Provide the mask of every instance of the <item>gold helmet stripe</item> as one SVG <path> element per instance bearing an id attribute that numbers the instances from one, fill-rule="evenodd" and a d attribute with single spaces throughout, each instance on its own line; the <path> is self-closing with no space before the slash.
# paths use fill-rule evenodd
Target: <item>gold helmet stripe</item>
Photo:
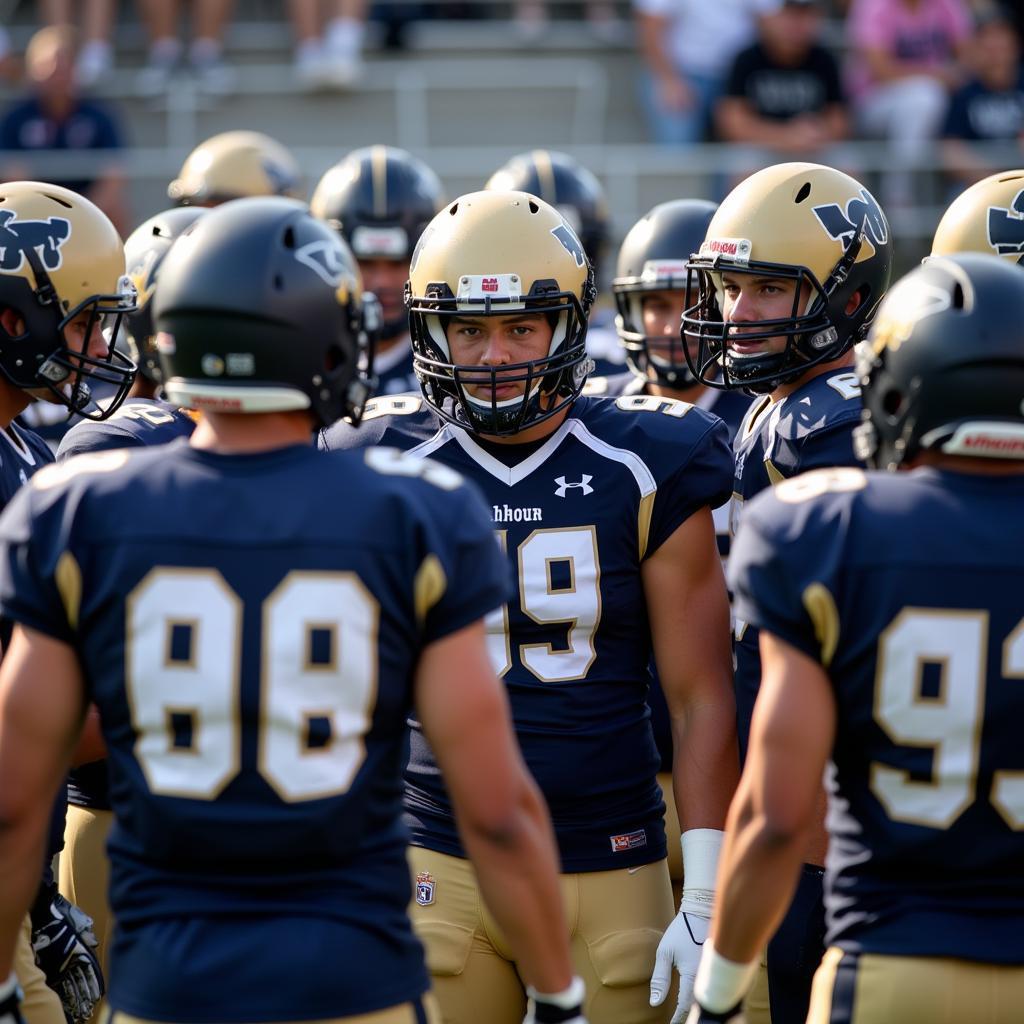
<path id="1" fill-rule="evenodd" d="M 387 170 L 386 147 L 378 145 L 371 148 L 371 166 L 375 216 L 382 218 L 387 214 Z"/>

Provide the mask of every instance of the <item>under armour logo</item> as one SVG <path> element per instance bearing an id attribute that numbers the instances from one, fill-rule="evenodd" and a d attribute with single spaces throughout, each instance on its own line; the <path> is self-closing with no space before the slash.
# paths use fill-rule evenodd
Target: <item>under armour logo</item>
<path id="1" fill-rule="evenodd" d="M 18 272 L 25 262 L 25 251 L 32 249 L 39 253 L 44 267 L 51 272 L 59 269 L 62 264 L 61 248 L 71 235 L 71 224 L 66 218 L 52 217 L 45 220 L 17 221 L 15 213 L 4 209 L 0 214 L 0 272 Z"/>
<path id="2" fill-rule="evenodd" d="M 557 487 L 555 492 L 557 496 L 565 498 L 567 490 L 575 488 L 580 489 L 585 496 L 593 493 L 594 488 L 590 487 L 590 482 L 593 478 L 591 475 L 583 474 L 580 481 L 576 482 L 567 482 L 565 477 L 561 476 L 555 479 Z"/>

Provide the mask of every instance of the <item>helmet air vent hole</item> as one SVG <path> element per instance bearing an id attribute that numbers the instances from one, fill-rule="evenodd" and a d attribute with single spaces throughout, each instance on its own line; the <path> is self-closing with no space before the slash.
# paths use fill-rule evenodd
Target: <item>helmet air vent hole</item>
<path id="1" fill-rule="evenodd" d="M 811 190 L 811 186 L 810 182 L 805 182 L 799 190 L 795 198 L 795 202 L 799 204 L 806 200 L 810 194 Z"/>
<path id="2" fill-rule="evenodd" d="M 457 202 L 452 204 L 452 205 L 449 209 L 449 214 L 453 216 L 455 215 L 458 209 L 459 204 Z"/>
<path id="3" fill-rule="evenodd" d="M 67 209 L 71 209 L 72 208 L 71 204 L 64 200 L 56 196 L 50 194 L 46 194 L 50 200 Z"/>
<path id="4" fill-rule="evenodd" d="M 294 229 L 290 224 L 285 230 L 283 237 L 283 243 L 285 247 L 291 250 L 295 250 L 295 236 Z"/>
<path id="5" fill-rule="evenodd" d="M 275 289 L 279 291 L 283 290 L 284 286 L 284 281 L 282 275 L 278 273 L 274 275 L 273 281 Z"/>
<path id="6" fill-rule="evenodd" d="M 958 281 L 955 284 L 951 298 L 953 308 L 963 310 L 965 306 L 965 295 L 962 283 Z"/>
<path id="7" fill-rule="evenodd" d="M 528 204 L 530 209 L 531 213 L 535 214 L 539 212 L 539 207 L 536 203 L 531 200 Z"/>

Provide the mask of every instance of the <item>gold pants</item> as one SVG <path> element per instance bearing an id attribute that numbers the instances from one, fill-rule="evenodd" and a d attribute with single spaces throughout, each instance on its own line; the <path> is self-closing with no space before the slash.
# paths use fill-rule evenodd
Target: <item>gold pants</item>
<path id="1" fill-rule="evenodd" d="M 657 1009 L 649 1006 L 649 983 L 657 946 L 674 913 L 666 861 L 631 869 L 561 875 L 574 968 L 587 984 L 585 1012 L 590 1024 L 665 1024 L 674 1010 L 674 996 Z M 427 963 L 444 1024 L 521 1024 L 526 1008 L 525 990 L 506 942 L 482 900 L 470 861 L 414 847 L 409 856 L 412 873 L 428 872 L 433 880 L 433 901 L 425 907 L 414 902 L 409 912 L 417 934 L 426 947 Z"/>
<path id="2" fill-rule="evenodd" d="M 1024 966 L 1006 966 L 949 959 L 867 954 L 852 956 L 835 947 L 828 949 L 814 979 L 807 1024 L 939 1024 L 943 1022 L 967 1022 L 971 1024 L 1018 1024 L 1024 1017 Z"/>

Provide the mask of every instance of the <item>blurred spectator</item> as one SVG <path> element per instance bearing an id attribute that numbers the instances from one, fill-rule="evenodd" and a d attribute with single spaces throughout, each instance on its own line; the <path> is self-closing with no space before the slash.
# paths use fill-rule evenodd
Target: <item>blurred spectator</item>
<path id="1" fill-rule="evenodd" d="M 750 44 L 755 35 L 759 16 L 779 7 L 779 0 L 635 0 L 640 48 L 647 65 L 644 87 L 644 100 L 652 137 L 659 143 L 685 145 L 702 141 L 707 133 L 713 108 L 722 92 L 726 75 L 736 53 Z"/>
<path id="2" fill-rule="evenodd" d="M 970 54 L 973 77 L 952 96 L 943 131 L 945 161 L 958 185 L 969 185 L 998 169 L 1018 162 L 1007 152 L 1002 159 L 991 161 L 972 144 L 1003 142 L 1019 147 L 1024 135 L 1024 69 L 1021 65 L 1020 38 L 1012 20 L 1005 10 L 994 8 L 980 15 Z"/>
<path id="3" fill-rule="evenodd" d="M 42 0 L 42 17 L 48 25 L 69 25 L 75 22 L 74 14 L 76 7 L 81 9 L 80 46 L 77 59 L 76 74 L 79 85 L 86 89 L 95 84 L 113 68 L 113 54 L 111 40 L 114 12 L 114 0 L 81 0 L 77 4 L 70 0 Z"/>
<path id="4" fill-rule="evenodd" d="M 526 41 L 538 40 L 544 33 L 550 23 L 549 0 L 516 0 L 515 9 L 515 25 L 521 37 Z M 584 7 L 586 21 L 590 30 L 597 39 L 606 43 L 615 43 L 621 39 L 621 27 L 614 5 L 606 0 L 585 0 Z"/>
<path id="5" fill-rule="evenodd" d="M 361 71 L 361 55 L 367 10 L 365 0 L 290 0 L 291 15 L 296 41 L 294 69 L 300 83 L 311 88 L 343 88 L 355 83 Z"/>
<path id="6" fill-rule="evenodd" d="M 10 36 L 6 28 L 0 25 L 0 79 L 13 82 L 17 76 L 18 63 L 12 52 Z"/>
<path id="7" fill-rule="evenodd" d="M 888 207 L 908 207 L 912 196 L 910 173 L 907 168 L 920 159 L 939 131 L 947 107 L 949 91 L 960 83 L 962 72 L 961 63 L 971 31 L 971 16 L 964 0 L 852 0 L 847 26 L 852 52 L 850 87 L 860 128 L 867 135 L 884 138 L 890 143 L 894 169 L 883 178 L 884 203 Z"/>
<path id="8" fill-rule="evenodd" d="M 188 49 L 188 62 L 200 88 L 211 95 L 224 95 L 232 90 L 234 82 L 233 72 L 223 60 L 223 32 L 233 6 L 233 0 L 192 0 L 190 23 L 193 37 Z M 181 0 L 137 0 L 149 34 L 150 46 L 147 64 L 139 76 L 138 89 L 144 96 L 153 97 L 163 94 L 182 56 L 183 48 L 177 34 Z"/>
<path id="9" fill-rule="evenodd" d="M 843 102 L 837 59 L 818 43 L 821 27 L 820 0 L 785 0 L 780 10 L 762 18 L 757 41 L 736 56 L 716 112 L 717 134 L 725 141 L 750 144 L 760 150 L 744 173 L 778 160 L 807 159 L 836 164 L 835 155 L 825 152 L 848 135 L 848 121 Z"/>
<path id="10" fill-rule="evenodd" d="M 73 179 L 49 172 L 44 159 L 35 160 L 28 158 L 3 168 L 6 180 L 27 178 L 54 182 L 86 195 L 106 213 L 122 233 L 127 225 L 125 182 L 119 159 L 123 147 L 121 130 L 112 112 L 99 102 L 79 96 L 75 76 L 75 34 L 69 26 L 50 26 L 37 31 L 28 44 L 25 61 L 31 95 L 10 108 L 0 120 L 0 149 L 28 153 L 45 150 L 86 152 L 109 151 L 112 155 L 99 166 L 90 161 L 88 171 Z"/>

